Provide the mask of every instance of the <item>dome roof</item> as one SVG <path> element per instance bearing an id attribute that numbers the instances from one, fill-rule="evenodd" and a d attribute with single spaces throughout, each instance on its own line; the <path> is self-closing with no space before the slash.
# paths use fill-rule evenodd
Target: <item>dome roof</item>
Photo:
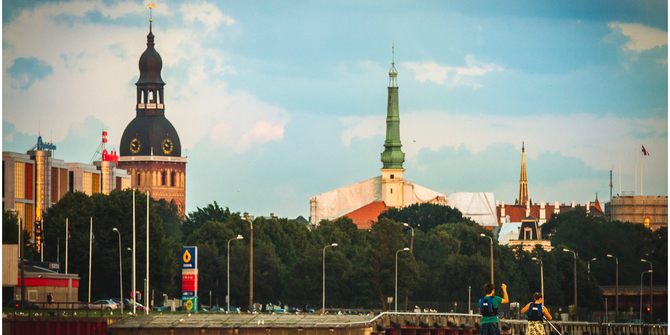
<path id="1" fill-rule="evenodd" d="M 159 156 L 181 156 L 181 146 L 179 137 L 174 127 L 162 114 L 155 116 L 137 116 L 127 126 L 123 133 L 120 144 L 120 156 L 146 156 L 150 155 Z"/>
<path id="2" fill-rule="evenodd" d="M 162 63 L 162 59 L 159 53 L 154 49 L 154 36 L 151 30 L 147 36 L 147 48 L 140 57 L 139 62 L 140 76 L 136 84 L 165 84 L 162 79 L 161 75 Z"/>

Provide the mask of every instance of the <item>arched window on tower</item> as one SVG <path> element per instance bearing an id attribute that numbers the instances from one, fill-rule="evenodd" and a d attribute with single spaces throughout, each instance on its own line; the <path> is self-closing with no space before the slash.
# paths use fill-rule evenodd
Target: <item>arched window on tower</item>
<path id="1" fill-rule="evenodd" d="M 171 172 L 170 185 L 172 187 L 174 187 L 176 183 L 176 172 L 174 171 Z"/>
<path id="2" fill-rule="evenodd" d="M 149 103 L 155 103 L 155 97 L 154 92 L 153 90 L 149 90 L 148 95 Z"/>
<path id="3" fill-rule="evenodd" d="M 136 186 L 141 186 L 141 174 L 139 171 L 137 174 L 136 182 Z"/>
<path id="4" fill-rule="evenodd" d="M 167 184 L 167 173 L 166 171 L 162 171 L 161 174 L 161 185 L 164 186 Z"/>

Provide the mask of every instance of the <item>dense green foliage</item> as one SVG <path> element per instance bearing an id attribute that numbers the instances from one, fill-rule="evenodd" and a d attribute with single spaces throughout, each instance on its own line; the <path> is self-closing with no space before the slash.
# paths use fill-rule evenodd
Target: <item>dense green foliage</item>
<path id="1" fill-rule="evenodd" d="M 472 303 L 480 297 L 483 285 L 489 281 L 489 240 L 479 236 L 492 234 L 450 207 L 426 204 L 387 211 L 370 230 L 360 230 L 347 218 L 324 222 L 314 228 L 293 220 L 260 217 L 253 220 L 254 242 L 254 301 L 317 307 L 321 306 L 322 274 L 324 247 L 334 243 L 339 245 L 325 249 L 327 307 L 388 309 L 394 307 L 389 297 L 394 297 L 396 252 L 410 245 L 411 231 L 401 223 L 407 223 L 415 229 L 414 251 L 398 253 L 398 308 L 429 307 L 445 311 L 465 311 L 470 286 Z M 613 284 L 613 261 L 603 255 L 610 252 L 620 258 L 620 284 L 639 284 L 639 273 L 647 268 L 638 258 L 643 257 L 654 262 L 655 282 L 667 282 L 667 229 L 653 232 L 638 225 L 609 221 L 574 210 L 553 217 L 543 226 L 543 233 L 550 238 L 555 248 L 550 253 L 539 250 L 529 253 L 494 244 L 496 286 L 507 282 L 511 301 L 527 302 L 532 293 L 540 290 L 539 266 L 531 257 L 539 257 L 543 259 L 545 295 L 548 305 L 565 307 L 572 303 L 572 254 L 562 251 L 565 246 L 578 252 L 577 265 L 580 307 L 598 308 L 601 300 L 598 284 Z M 159 303 L 162 293 L 175 297 L 179 295 L 181 245 L 199 246 L 199 296 L 202 303 L 209 304 L 209 291 L 212 295 L 212 304 L 225 305 L 228 253 L 230 244 L 230 276 L 231 304 L 247 308 L 249 295 L 249 245 L 251 224 L 239 214 L 214 203 L 190 213 L 181 221 L 176 213 L 176 209 L 165 202 L 151 200 L 151 283 Z M 46 259 L 55 260 L 55 243 L 60 236 L 61 264 L 64 259 L 65 217 L 70 221 L 70 271 L 81 276 L 79 298 L 85 300 L 87 291 L 89 218 L 93 217 L 94 234 L 92 299 L 118 295 L 118 244 L 114 226 L 121 230 L 125 294 L 130 291 L 131 257 L 126 249 L 132 244 L 132 191 L 116 191 L 107 196 L 70 193 L 45 214 Z M 137 285 L 140 290 L 144 276 L 146 197 L 137 193 Z M 591 276 L 587 276 L 586 261 L 594 257 L 600 259 L 592 263 Z M 240 233 L 244 240 L 233 240 Z M 2 232 L 10 233 L 8 224 Z"/>

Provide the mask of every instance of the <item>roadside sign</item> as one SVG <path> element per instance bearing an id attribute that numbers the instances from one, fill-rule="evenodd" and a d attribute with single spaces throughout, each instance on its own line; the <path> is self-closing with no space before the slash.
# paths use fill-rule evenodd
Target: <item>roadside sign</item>
<path id="1" fill-rule="evenodd" d="M 196 269 L 197 267 L 197 247 L 195 246 L 184 246 L 182 252 L 182 269 Z"/>
<path id="2" fill-rule="evenodd" d="M 198 308 L 197 307 L 197 297 L 188 298 L 184 297 L 182 299 L 182 303 L 184 307 L 184 310 L 190 312 L 197 312 Z"/>

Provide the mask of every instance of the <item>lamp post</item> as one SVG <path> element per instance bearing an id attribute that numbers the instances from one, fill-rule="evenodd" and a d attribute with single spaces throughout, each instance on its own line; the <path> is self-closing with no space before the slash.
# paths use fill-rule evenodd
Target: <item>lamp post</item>
<path id="1" fill-rule="evenodd" d="M 235 238 L 232 238 L 228 240 L 227 245 L 227 286 L 226 305 L 227 303 L 226 313 L 230 313 L 230 243 L 235 240 L 242 240 L 243 236 L 238 234 Z M 211 304 L 211 290 L 210 292 L 210 306 Z"/>
<path id="2" fill-rule="evenodd" d="M 122 277 L 122 256 L 121 239 L 121 235 L 119 230 L 115 227 L 114 226 L 113 231 L 117 232 L 118 236 L 119 246 L 119 272 L 120 292 L 120 304 L 121 314 L 123 314 L 123 287 L 122 282 L 123 284 Z"/>
<path id="3" fill-rule="evenodd" d="M 411 229 L 411 233 L 410 248 L 410 253 L 414 254 L 413 253 L 413 249 L 414 243 L 415 232 L 413 227 L 407 223 L 403 223 L 403 227 L 404 226 Z"/>
<path id="4" fill-rule="evenodd" d="M 652 271 L 651 270 L 648 270 L 641 272 L 640 281 L 640 289 L 639 293 L 640 297 L 639 314 L 639 319 L 641 323 L 642 321 L 642 307 L 643 303 L 642 294 L 643 276 L 646 273 L 652 273 Z"/>
<path id="5" fill-rule="evenodd" d="M 395 293 L 394 297 L 395 311 L 396 313 L 398 311 L 397 307 L 398 287 L 398 256 L 399 252 L 408 251 L 410 251 L 410 248 L 405 247 L 405 248 L 397 250 L 395 256 Z"/>
<path id="6" fill-rule="evenodd" d="M 490 279 L 492 284 L 496 284 L 494 282 L 494 265 L 493 246 L 493 238 L 482 233 L 480 233 L 480 237 L 484 237 L 489 239 L 490 241 Z"/>
<path id="7" fill-rule="evenodd" d="M 597 258 L 595 257 L 587 261 L 587 276 L 589 279 L 590 281 L 590 266 L 591 262 L 597 260 Z"/>
<path id="8" fill-rule="evenodd" d="M 607 254 L 606 257 L 614 259 L 616 267 L 615 268 L 615 310 L 616 308 L 615 315 L 615 321 L 617 321 L 619 316 L 618 314 L 619 310 L 619 303 L 618 282 L 618 275 L 619 271 L 618 270 L 619 264 L 618 259 L 617 257 L 612 255 L 613 254 Z"/>
<path id="9" fill-rule="evenodd" d="M 650 272 L 649 270 L 650 276 L 650 287 L 649 291 L 650 299 L 650 321 L 653 322 L 653 313 L 654 309 L 653 304 L 653 265 L 651 261 L 645 259 L 641 259 L 641 262 L 649 263 L 650 267 Z"/>
<path id="10" fill-rule="evenodd" d="M 546 298 L 544 295 L 544 283 L 543 266 L 543 262 L 541 258 L 535 257 L 530 258 L 535 261 L 539 262 L 540 266 L 541 285 L 541 293 L 544 300 L 546 300 Z"/>
<path id="11" fill-rule="evenodd" d="M 565 252 L 569 252 L 573 254 L 573 289 L 574 313 L 575 320 L 577 320 L 578 295 L 577 292 L 577 276 L 576 267 L 577 257 L 576 252 L 571 250 L 567 248 L 564 248 L 563 251 Z"/>
<path id="12" fill-rule="evenodd" d="M 325 314 L 325 250 L 329 247 L 336 247 L 339 245 L 336 243 L 332 243 L 332 244 L 324 246 L 322 250 L 322 310 L 321 314 Z"/>
<path id="13" fill-rule="evenodd" d="M 244 213 L 244 218 L 250 225 L 250 244 L 249 275 L 249 311 L 253 312 L 253 221 L 248 213 Z"/>

